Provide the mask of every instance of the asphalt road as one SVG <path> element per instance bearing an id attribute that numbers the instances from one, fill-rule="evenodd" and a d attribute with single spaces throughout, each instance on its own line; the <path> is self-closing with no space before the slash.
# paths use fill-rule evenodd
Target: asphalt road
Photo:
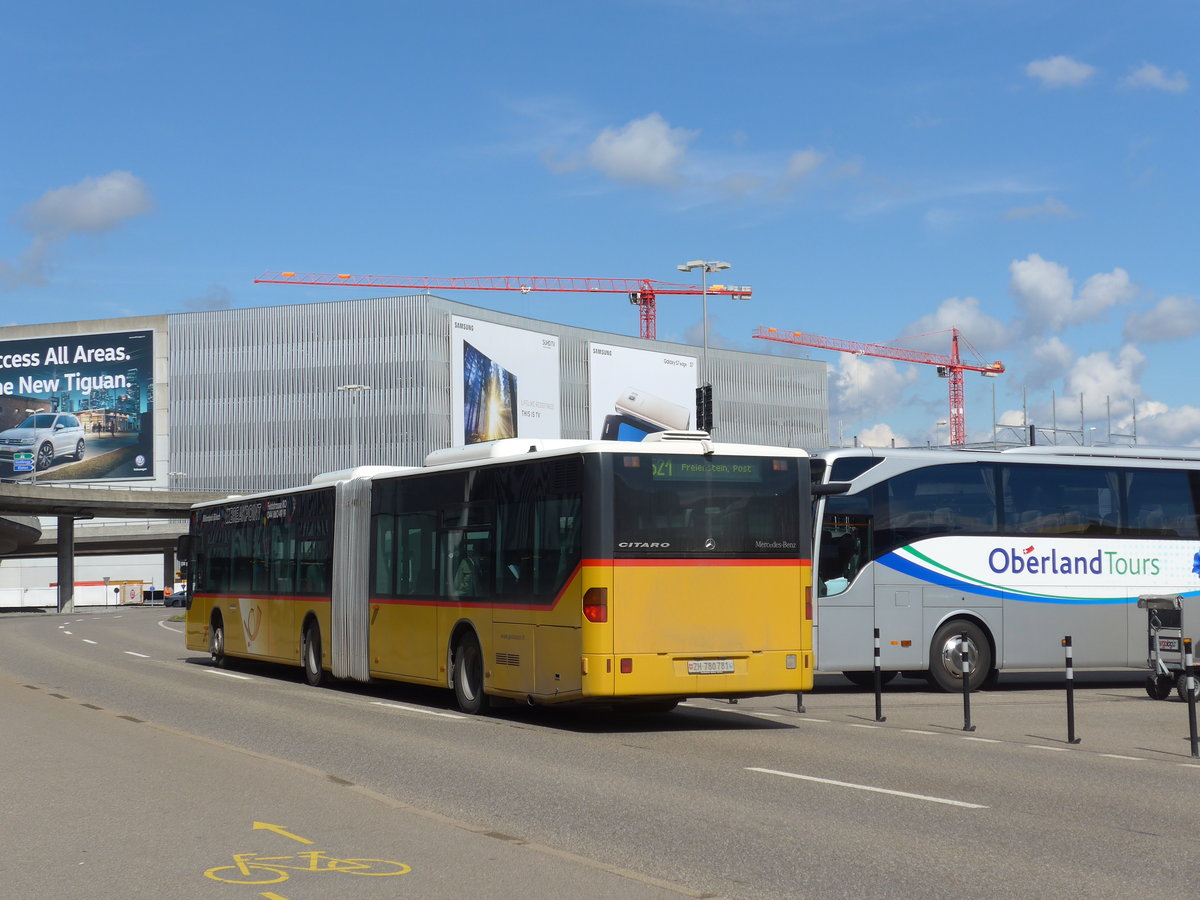
<path id="1" fill-rule="evenodd" d="M 1076 745 L 1068 744 L 1061 674 L 1006 676 L 1000 690 L 972 695 L 973 732 L 966 732 L 962 697 L 930 693 L 912 681 L 889 684 L 878 723 L 872 696 L 826 677 L 800 713 L 789 695 L 733 704 L 697 702 L 659 719 L 511 707 L 478 719 L 457 714 L 447 693 L 391 685 L 308 688 L 292 670 L 253 664 L 217 671 L 182 645 L 182 624 L 168 621 L 172 610 L 121 608 L 65 615 L 10 614 L 0 618 L 0 747 L 6 813 L 0 819 L 0 892 L 11 897 L 181 898 L 568 897 L 1066 897 L 1191 896 L 1197 846 L 1191 814 L 1200 761 L 1191 758 L 1186 704 L 1146 698 L 1142 673 L 1078 673 Z"/>

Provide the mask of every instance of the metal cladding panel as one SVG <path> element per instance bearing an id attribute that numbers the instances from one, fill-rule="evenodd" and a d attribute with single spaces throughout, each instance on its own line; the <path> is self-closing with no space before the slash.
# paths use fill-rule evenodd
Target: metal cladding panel
<path id="1" fill-rule="evenodd" d="M 365 681 L 369 679 L 369 583 L 370 571 L 369 563 L 371 481 L 358 479 L 336 483 L 338 526 L 336 530 L 333 552 L 333 572 L 331 626 L 331 668 L 335 677 Z"/>
<path id="2" fill-rule="evenodd" d="M 193 490 L 255 492 L 307 484 L 315 474 L 363 465 L 421 465 L 428 452 L 451 446 L 451 317 L 456 315 L 559 336 L 561 437 L 580 439 L 589 436 L 589 342 L 696 357 L 703 353 L 699 347 L 577 328 L 483 309 L 428 295 L 419 295 L 169 315 L 170 467 L 176 487 Z M 714 436 L 723 441 L 802 447 L 828 446 L 827 366 L 817 360 L 709 347 L 708 361 L 714 387 Z M 337 392 L 336 387 L 349 384 L 370 385 L 371 391 Z"/>

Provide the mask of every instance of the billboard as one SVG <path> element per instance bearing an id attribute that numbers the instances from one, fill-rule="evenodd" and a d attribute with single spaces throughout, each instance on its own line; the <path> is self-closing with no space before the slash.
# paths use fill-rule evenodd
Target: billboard
<path id="1" fill-rule="evenodd" d="M 641 440 L 650 433 L 666 430 L 686 430 L 693 426 L 697 380 L 696 358 L 617 346 L 589 343 L 589 398 L 590 420 L 589 435 L 592 439 Z"/>
<path id="2" fill-rule="evenodd" d="M 45 481 L 86 481 L 153 477 L 153 392 L 154 346 L 152 330 L 0 341 L 0 478 Z"/>
<path id="3" fill-rule="evenodd" d="M 510 437 L 557 438 L 561 436 L 561 410 L 559 392 L 559 337 L 476 320 L 452 316 L 451 435 L 453 447 Z"/>

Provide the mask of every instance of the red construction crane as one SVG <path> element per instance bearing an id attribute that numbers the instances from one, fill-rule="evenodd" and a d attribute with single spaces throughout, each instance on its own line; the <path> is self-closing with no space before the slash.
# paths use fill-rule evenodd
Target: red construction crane
<path id="1" fill-rule="evenodd" d="M 978 372 L 985 376 L 995 376 L 1005 372 L 1003 362 L 984 363 L 978 353 L 956 327 L 951 329 L 951 353 L 947 355 L 892 346 L 825 337 L 799 332 L 781 332 L 774 328 L 759 327 L 753 334 L 754 338 L 890 359 L 937 366 L 938 376 L 949 378 L 949 407 L 950 445 L 964 445 L 966 436 L 964 371 Z M 980 364 L 964 363 L 960 355 L 960 340 L 980 359 Z"/>
<path id="2" fill-rule="evenodd" d="M 639 307 L 640 337 L 650 339 L 656 339 L 656 295 L 729 296 L 736 300 L 750 299 L 752 292 L 751 286 L 708 285 L 706 290 L 694 285 L 669 283 L 643 278 L 604 278 L 521 276 L 446 277 L 420 276 L 359 276 L 347 274 L 280 272 L 267 272 L 255 279 L 255 283 L 352 286 L 357 287 L 439 290 L 516 291 L 524 293 L 543 291 L 594 293 L 626 293 L 631 304 Z"/>

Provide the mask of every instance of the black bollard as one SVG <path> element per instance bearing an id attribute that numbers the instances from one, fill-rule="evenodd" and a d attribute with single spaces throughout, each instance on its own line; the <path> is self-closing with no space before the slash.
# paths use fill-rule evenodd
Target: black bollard
<path id="1" fill-rule="evenodd" d="M 1079 744 L 1081 739 L 1075 736 L 1074 694 L 1073 673 L 1073 659 L 1072 638 L 1069 634 L 1062 639 L 1062 645 L 1065 649 L 1066 692 L 1068 728 L 1068 744 Z"/>
<path id="2" fill-rule="evenodd" d="M 975 728 L 971 721 L 970 698 L 970 666 L 967 635 L 960 635 L 962 679 L 963 687 L 964 722 L 963 731 L 974 732 Z"/>
<path id="3" fill-rule="evenodd" d="M 887 719 L 882 714 L 882 683 L 880 649 L 881 649 L 880 630 L 875 627 L 874 632 L 874 678 L 875 700 L 875 720 L 883 723 Z"/>
<path id="4" fill-rule="evenodd" d="M 1191 755 L 1194 760 L 1200 758 L 1200 741 L 1197 730 L 1196 697 L 1196 680 L 1194 668 L 1194 661 L 1191 638 L 1184 638 L 1185 659 L 1186 697 L 1189 713 Z"/>

